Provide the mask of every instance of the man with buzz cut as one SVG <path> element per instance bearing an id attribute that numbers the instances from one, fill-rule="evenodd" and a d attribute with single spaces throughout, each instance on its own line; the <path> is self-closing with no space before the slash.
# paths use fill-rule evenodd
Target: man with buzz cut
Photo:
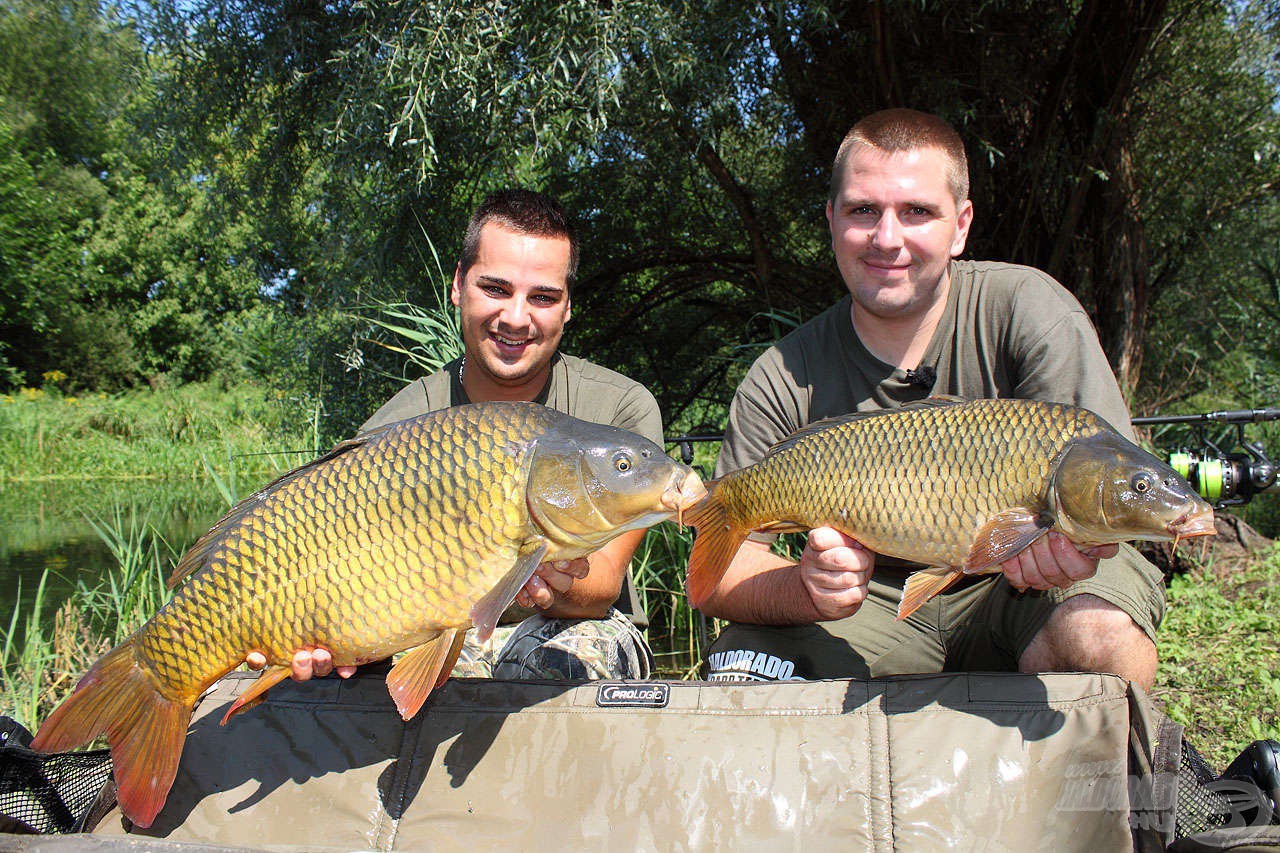
<path id="1" fill-rule="evenodd" d="M 1128 437 L 1134 437 L 1124 399 L 1086 314 L 1076 299 L 1051 277 L 1035 269 L 1011 264 L 960 260 L 974 216 L 963 144 L 953 128 L 935 115 L 895 108 L 864 117 L 846 136 L 835 158 L 826 213 L 836 262 L 849 295 L 777 343 L 757 360 L 734 395 L 716 476 L 758 461 L 770 446 L 801 427 L 826 417 L 900 406 L 932 395 L 1057 401 L 1091 409 Z M 871 553 L 857 541 L 829 527 L 811 530 L 798 563 L 771 552 L 771 537 L 755 534 L 738 550 L 723 580 L 702 608 L 707 614 L 732 621 L 707 654 L 707 676 L 713 680 L 811 679 L 972 670 L 1101 671 L 1121 675 L 1149 690 L 1156 670 L 1155 630 L 1165 610 L 1162 576 L 1130 547 L 1110 545 L 1081 551 L 1059 534 L 1050 534 L 1002 566 L 1002 574 L 969 577 L 931 600 L 904 622 L 895 618 L 905 579 L 916 566 Z"/>
<path id="2" fill-rule="evenodd" d="M 487 196 L 470 217 L 451 289 L 451 300 L 459 311 L 465 354 L 429 376 L 408 383 L 363 425 L 360 432 L 447 407 L 487 401 L 533 401 L 580 419 L 627 429 L 663 445 L 662 419 L 655 398 L 646 388 L 622 375 L 560 351 L 561 335 L 571 315 L 571 287 L 578 267 L 579 243 L 575 228 L 561 205 L 548 195 L 523 189 L 506 189 Z M 472 628 L 453 674 L 461 676 L 561 679 L 648 678 L 653 657 L 640 629 L 647 624 L 627 568 L 645 530 L 623 533 L 589 557 L 543 564 L 526 584 L 487 644 L 480 645 Z M 293 666 L 295 680 L 328 674 L 333 668 L 328 649 L 296 653 Z M 350 676 L 355 667 L 337 667 L 340 676 Z"/>

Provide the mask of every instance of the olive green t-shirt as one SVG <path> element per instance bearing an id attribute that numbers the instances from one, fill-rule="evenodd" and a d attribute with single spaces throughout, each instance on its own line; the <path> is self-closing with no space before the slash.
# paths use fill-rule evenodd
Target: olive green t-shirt
<path id="1" fill-rule="evenodd" d="M 664 441 L 661 414 L 655 398 L 644 386 L 618 373 L 571 355 L 557 353 L 553 358 L 548 383 L 534 401 L 579 419 L 617 427 L 639 434 L 662 447 Z M 381 407 L 360 427 L 362 432 L 390 423 L 446 408 L 470 403 L 458 375 L 461 359 L 456 359 L 434 373 L 409 383 Z M 647 617 L 639 606 L 633 580 L 628 572 L 626 581 L 614 606 L 641 627 L 647 626 Z M 512 607 L 503 617 L 503 622 L 517 621 L 529 612 Z"/>
<path id="2" fill-rule="evenodd" d="M 1094 411 L 1130 439 L 1134 438 L 1126 404 L 1090 321 L 1076 298 L 1048 275 L 1030 267 L 994 262 L 953 261 L 947 305 L 920 363 L 909 371 L 882 362 L 865 348 L 853 329 L 849 295 L 787 336 L 758 358 L 735 393 L 716 470 L 717 476 L 758 461 L 770 446 L 810 422 L 850 412 L 891 408 L 932 395 L 953 395 L 965 398 L 1016 398 L 1068 403 Z M 912 381 L 910 377 L 931 372 L 934 381 Z"/>

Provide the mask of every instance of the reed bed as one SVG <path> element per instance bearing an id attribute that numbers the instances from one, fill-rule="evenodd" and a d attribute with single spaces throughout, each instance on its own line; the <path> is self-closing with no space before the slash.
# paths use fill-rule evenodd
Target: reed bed
<path id="1" fill-rule="evenodd" d="M 165 583 L 166 574 L 176 555 L 134 508 L 94 522 L 96 530 L 112 551 L 117 564 L 95 584 L 78 583 L 73 593 L 58 606 L 51 621 L 44 620 L 50 603 L 44 599 L 51 575 L 48 569 L 40 576 L 34 605 L 22 613 L 15 607 L 7 625 L 0 629 L 0 713 L 11 717 L 31 729 L 71 692 L 78 678 L 102 654 L 128 636 L 171 597 Z"/>

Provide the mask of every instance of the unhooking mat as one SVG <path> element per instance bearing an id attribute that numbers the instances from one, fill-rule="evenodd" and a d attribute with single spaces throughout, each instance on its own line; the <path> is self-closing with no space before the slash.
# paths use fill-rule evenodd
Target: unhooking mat
<path id="1" fill-rule="evenodd" d="M 996 851 L 1161 849 L 1171 839 L 1180 729 L 1157 714 L 1123 679 L 1097 674 L 962 674 L 847 681 L 720 685 L 693 682 L 561 683 L 451 681 L 433 695 L 419 715 L 406 723 L 396 714 L 380 676 L 279 684 L 264 703 L 219 727 L 222 712 L 255 676 L 233 673 L 203 698 L 195 713 L 176 782 L 155 825 L 125 839 L 128 823 L 114 810 L 89 835 L 29 838 L 24 850 L 78 849 L 76 838 L 99 849 L 140 849 L 162 837 L 172 843 L 282 850 L 816 849 L 931 851 L 946 848 Z"/>

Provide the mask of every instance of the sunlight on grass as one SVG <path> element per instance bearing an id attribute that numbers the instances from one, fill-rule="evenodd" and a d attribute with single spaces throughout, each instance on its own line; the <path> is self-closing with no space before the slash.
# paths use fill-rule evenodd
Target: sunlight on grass
<path id="1" fill-rule="evenodd" d="M 1160 665 L 1153 694 L 1164 706 L 1169 716 L 1186 727 L 1186 736 L 1214 767 L 1221 769 L 1249 742 L 1262 738 L 1280 739 L 1280 653 L 1277 649 L 1277 637 L 1280 633 L 1280 547 L 1246 561 L 1212 561 L 1172 580 L 1168 593 L 1168 611 L 1159 632 Z"/>

